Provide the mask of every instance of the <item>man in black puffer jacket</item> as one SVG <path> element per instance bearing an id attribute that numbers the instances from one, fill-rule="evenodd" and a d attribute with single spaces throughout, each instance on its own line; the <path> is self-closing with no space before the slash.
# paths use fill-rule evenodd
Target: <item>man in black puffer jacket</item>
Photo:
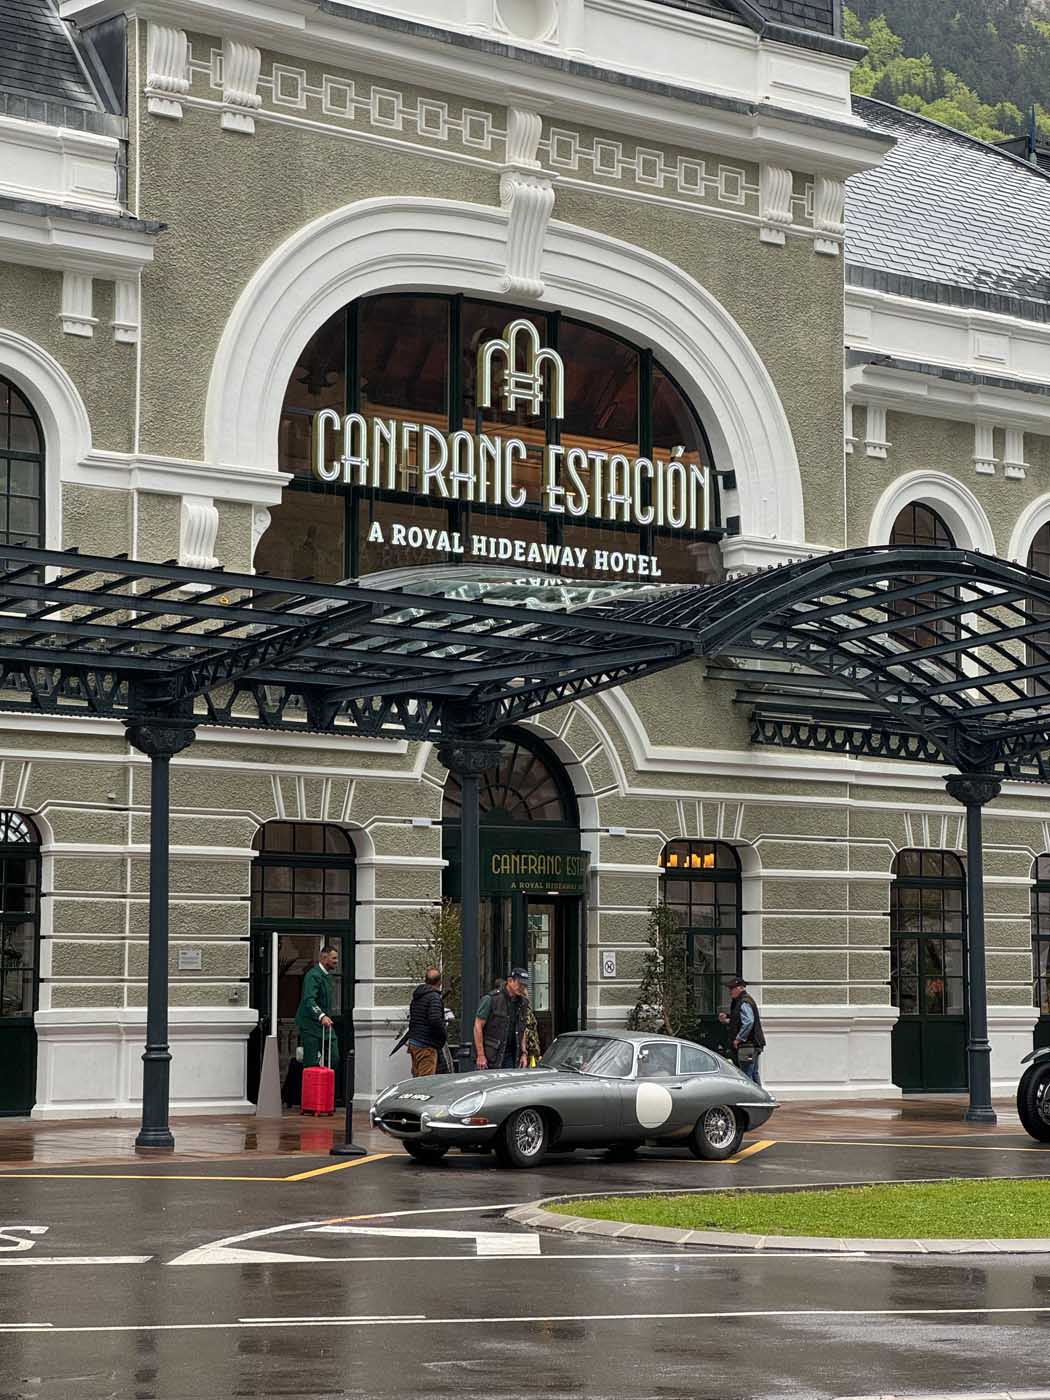
<path id="1" fill-rule="evenodd" d="M 414 989 L 409 1012 L 408 1044 L 414 1077 L 433 1075 L 437 1073 L 439 1053 L 446 1043 L 447 1036 L 444 1003 L 440 989 L 441 973 L 435 966 L 426 970 L 425 981 Z"/>

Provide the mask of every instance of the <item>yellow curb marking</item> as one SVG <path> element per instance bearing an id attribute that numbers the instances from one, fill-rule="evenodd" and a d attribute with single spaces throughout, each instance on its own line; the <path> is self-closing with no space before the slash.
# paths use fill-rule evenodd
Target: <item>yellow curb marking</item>
<path id="1" fill-rule="evenodd" d="M 385 1159 L 395 1155 L 391 1153 L 375 1153 L 368 1155 L 332 1164 L 279 1179 L 289 1182 L 298 1182 L 331 1173 L 342 1171 L 350 1168 Z"/>
<path id="2" fill-rule="evenodd" d="M 745 1159 L 776 1145 L 777 1140 L 760 1140 L 751 1144 L 731 1157 L 723 1160 L 727 1163 L 737 1163 Z"/>

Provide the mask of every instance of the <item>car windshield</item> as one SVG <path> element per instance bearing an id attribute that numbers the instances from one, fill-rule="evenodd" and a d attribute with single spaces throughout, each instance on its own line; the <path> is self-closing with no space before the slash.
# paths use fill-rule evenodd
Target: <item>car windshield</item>
<path id="1" fill-rule="evenodd" d="M 607 1074 L 622 1076 L 629 1075 L 632 1057 L 631 1047 L 628 1043 L 597 1036 L 581 1034 L 572 1034 L 558 1037 L 540 1059 L 540 1067 L 559 1069 L 589 1074 Z"/>

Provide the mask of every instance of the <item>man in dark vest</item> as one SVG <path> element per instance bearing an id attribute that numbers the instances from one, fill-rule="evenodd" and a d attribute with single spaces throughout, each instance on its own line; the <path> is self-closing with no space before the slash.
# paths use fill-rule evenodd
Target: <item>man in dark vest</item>
<path id="1" fill-rule="evenodd" d="M 526 1034 L 528 973 L 523 968 L 513 968 L 503 985 L 484 997 L 478 1007 L 474 1024 L 474 1041 L 477 1069 L 526 1068 L 528 1062 L 525 1041 Z"/>
<path id="2" fill-rule="evenodd" d="M 761 1083 L 759 1075 L 759 1058 L 766 1044 L 758 1006 L 746 990 L 748 984 L 741 978 L 736 978 L 729 985 L 731 1004 L 729 1013 L 720 1013 L 719 1020 L 728 1026 L 728 1035 L 733 1060 L 749 1078 L 757 1084 Z"/>

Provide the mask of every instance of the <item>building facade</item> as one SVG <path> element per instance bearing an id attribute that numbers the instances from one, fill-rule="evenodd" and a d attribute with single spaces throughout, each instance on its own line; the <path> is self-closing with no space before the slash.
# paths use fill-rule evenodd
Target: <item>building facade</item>
<path id="1" fill-rule="evenodd" d="M 700 583 L 852 545 L 919 542 L 972 548 L 1050 569 L 1050 179 L 1026 162 L 848 92 L 857 50 L 841 40 L 837 0 L 265 0 L 256 4 L 17 0 L 0 21 L 0 160 L 0 448 L 4 541 L 259 573 L 558 602 L 642 583 Z M 651 905 L 667 903 L 687 929 L 696 1023 L 710 1030 L 729 974 L 742 970 L 761 1000 L 769 1041 L 765 1078 L 782 1093 L 869 1096 L 966 1084 L 964 818 L 936 766 L 794 752 L 756 745 L 734 671 L 693 663 L 569 705 L 509 732 L 482 786 L 483 958 L 486 977 L 528 960 L 542 1032 L 623 1022 L 638 998 Z M 258 732 L 209 729 L 172 766 L 172 1088 L 176 1111 L 245 1108 L 259 1080 L 259 1018 L 275 1009 L 285 1058 L 301 977 L 324 938 L 340 941 L 343 1028 L 353 1019 L 362 1098 L 404 1072 L 388 1053 L 401 1027 L 427 915 L 458 896 L 458 787 L 427 744 Z M 148 765 L 114 722 L 0 716 L 0 850 L 3 935 L 0 1110 L 46 1117 L 136 1113 L 145 1011 Z M 1050 1019 L 1050 803 L 1039 786 L 1010 782 L 985 816 L 992 1073 L 1002 1087 Z"/>

